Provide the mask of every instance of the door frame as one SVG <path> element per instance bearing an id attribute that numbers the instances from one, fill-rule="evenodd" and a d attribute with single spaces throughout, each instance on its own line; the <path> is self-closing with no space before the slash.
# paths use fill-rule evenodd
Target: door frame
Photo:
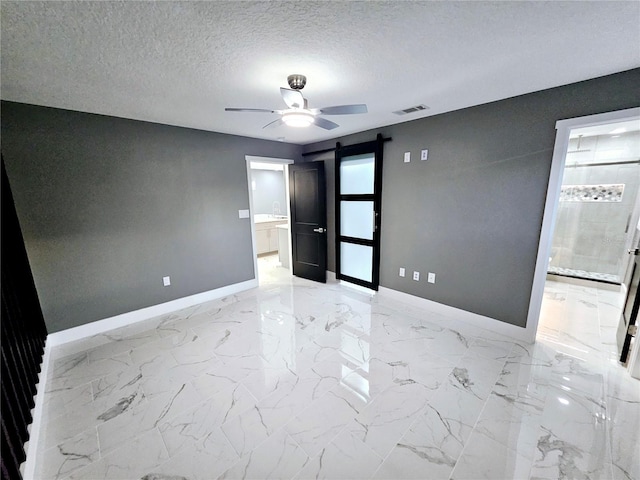
<path id="1" fill-rule="evenodd" d="M 547 191 L 537 256 L 525 332 L 525 338 L 531 342 L 535 341 L 541 309 L 556 218 L 571 129 L 600 125 L 633 119 L 640 116 L 640 107 L 561 120 L 556 122 L 556 136 Z"/>
<path id="2" fill-rule="evenodd" d="M 382 183 L 384 138 L 379 133 L 375 140 L 347 146 L 342 146 L 339 142 L 336 144 L 335 159 L 335 245 L 336 280 L 344 281 L 377 291 L 379 287 L 382 213 Z M 360 279 L 340 274 L 341 264 L 340 245 L 343 240 L 340 233 L 341 223 L 341 207 L 342 195 L 340 191 L 340 162 L 341 158 L 368 153 L 374 153 L 374 191 L 373 195 L 374 209 L 374 227 L 372 243 L 373 254 L 372 263 L 372 279 L 370 283 Z M 369 243 L 352 242 L 346 241 L 350 243 L 368 245 Z M 360 195 L 352 195 L 357 200 Z M 366 198 L 372 194 L 365 194 Z"/>
<path id="3" fill-rule="evenodd" d="M 251 230 L 251 236 L 253 257 L 254 269 L 254 278 L 260 285 L 258 268 L 257 245 L 256 232 L 254 218 L 254 210 L 251 177 L 251 162 L 269 163 L 276 164 L 280 164 L 284 166 L 283 174 L 285 178 L 285 186 L 287 221 L 288 230 L 291 231 L 291 215 L 290 208 L 289 175 L 288 166 L 295 163 L 293 159 L 284 158 L 268 157 L 249 155 L 245 155 L 249 204 L 249 218 Z M 292 266 L 292 258 L 291 245 L 289 241 L 288 249 L 289 265 Z"/>

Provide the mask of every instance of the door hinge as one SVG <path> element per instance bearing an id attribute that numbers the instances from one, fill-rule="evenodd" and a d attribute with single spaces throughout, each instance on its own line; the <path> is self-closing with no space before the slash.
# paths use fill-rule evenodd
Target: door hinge
<path id="1" fill-rule="evenodd" d="M 629 325 L 628 327 L 627 334 L 631 336 L 636 336 L 638 330 L 638 326 L 636 325 Z"/>

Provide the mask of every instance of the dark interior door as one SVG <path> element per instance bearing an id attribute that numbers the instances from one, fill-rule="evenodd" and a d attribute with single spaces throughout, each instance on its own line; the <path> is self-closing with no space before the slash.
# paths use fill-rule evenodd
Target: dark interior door
<path id="1" fill-rule="evenodd" d="M 639 286 L 640 282 L 640 248 L 629 251 L 629 255 L 634 255 L 633 271 L 629 284 L 624 308 L 620 320 L 617 333 L 617 341 L 620 354 L 620 362 L 625 363 L 628 355 L 635 324 L 636 324 L 638 313 L 640 306 Z"/>
<path id="2" fill-rule="evenodd" d="M 310 162 L 309 163 L 290 165 L 289 170 L 291 213 L 291 228 L 293 275 L 315 281 L 326 283 L 327 244 L 326 225 L 326 195 L 324 162 Z"/>

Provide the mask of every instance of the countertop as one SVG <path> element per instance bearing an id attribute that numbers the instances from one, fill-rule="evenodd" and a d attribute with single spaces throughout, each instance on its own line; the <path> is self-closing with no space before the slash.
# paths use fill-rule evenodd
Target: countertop
<path id="1" fill-rule="evenodd" d="M 261 214 L 255 214 L 254 217 L 254 223 L 261 223 L 281 221 L 287 221 L 288 217 L 284 215 Z"/>

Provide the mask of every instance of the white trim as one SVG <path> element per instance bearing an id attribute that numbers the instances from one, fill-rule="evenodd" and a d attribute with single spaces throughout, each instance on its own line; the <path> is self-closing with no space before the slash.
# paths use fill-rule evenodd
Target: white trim
<path id="1" fill-rule="evenodd" d="M 255 279 L 259 286 L 259 277 L 257 249 L 256 232 L 254 218 L 254 212 L 251 171 L 251 162 L 271 163 L 275 163 L 284 165 L 283 175 L 285 176 L 285 192 L 287 204 L 287 224 L 290 233 L 291 231 L 291 225 L 290 221 L 291 217 L 289 196 L 288 165 L 294 164 L 294 160 L 285 158 L 265 157 L 249 155 L 245 155 L 247 174 L 247 181 L 249 205 L 249 211 L 252 245 Z M 291 240 L 289 243 L 289 258 L 290 272 L 293 272 L 292 253 Z"/>
<path id="2" fill-rule="evenodd" d="M 257 284 L 259 284 L 259 272 L 257 260 L 257 249 L 256 230 L 254 218 L 254 211 L 252 186 L 251 165 L 251 158 L 258 158 L 256 157 L 245 156 L 246 162 L 249 208 L 249 216 L 251 235 L 253 260 L 254 266 L 254 278 Z"/>
<path id="3" fill-rule="evenodd" d="M 261 163 L 268 163 L 283 164 L 285 165 L 294 163 L 294 160 L 290 159 L 282 158 L 268 157 L 245 155 L 245 159 L 249 162 L 253 161 Z"/>
<path id="4" fill-rule="evenodd" d="M 259 286 L 256 278 L 234 284 L 156 305 L 125 313 L 54 333 L 48 335 L 47 345 L 52 347 L 78 340 L 102 333 L 121 327 L 186 308 L 198 304 L 241 292 Z"/>
<path id="5" fill-rule="evenodd" d="M 511 338 L 515 340 L 524 341 L 531 344 L 533 341 L 529 336 L 527 329 L 509 324 L 495 319 L 436 302 L 409 294 L 381 286 L 378 292 L 380 295 L 420 308 L 425 309 L 444 316 L 451 317 L 464 322 Z"/>
<path id="6" fill-rule="evenodd" d="M 631 119 L 640 116 L 640 108 L 631 108 L 623 110 L 568 119 L 560 120 L 556 123 L 557 131 L 550 173 L 537 257 L 526 325 L 527 337 L 533 342 L 537 330 L 545 284 L 553 234 L 563 174 L 571 129 L 618 122 Z"/>
<path id="7" fill-rule="evenodd" d="M 289 164 L 285 164 L 284 167 L 285 182 L 285 186 L 286 202 L 287 219 L 288 245 L 288 257 L 289 271 L 292 276 L 293 274 L 293 261 L 292 250 L 291 217 L 290 187 L 289 178 Z"/>
<path id="8" fill-rule="evenodd" d="M 601 125 L 631 120 L 640 116 L 640 107 L 634 107 L 634 108 L 586 116 L 560 120 L 556 122 L 556 130 L 569 129 Z"/>
<path id="9" fill-rule="evenodd" d="M 51 341 L 47 337 L 41 368 L 35 401 L 35 405 L 32 414 L 32 422 L 29 429 L 30 431 L 29 440 L 25 445 L 26 460 L 23 464 L 23 471 L 22 469 L 23 478 L 28 479 L 36 478 L 35 471 L 38 446 L 39 445 L 44 405 L 45 392 L 48 379 L 49 368 L 51 360 Z"/>
<path id="10" fill-rule="evenodd" d="M 551 166 L 539 243 L 527 318 L 526 328 L 532 341 L 534 340 L 538 325 L 545 285 L 553 236 L 553 229 L 555 225 L 557 206 L 559 200 L 566 154 L 568 147 L 570 130 L 559 129 L 556 135 L 555 143 Z"/>
<path id="11" fill-rule="evenodd" d="M 327 282 L 330 283 L 337 283 L 336 273 L 331 271 L 327 270 Z"/>

